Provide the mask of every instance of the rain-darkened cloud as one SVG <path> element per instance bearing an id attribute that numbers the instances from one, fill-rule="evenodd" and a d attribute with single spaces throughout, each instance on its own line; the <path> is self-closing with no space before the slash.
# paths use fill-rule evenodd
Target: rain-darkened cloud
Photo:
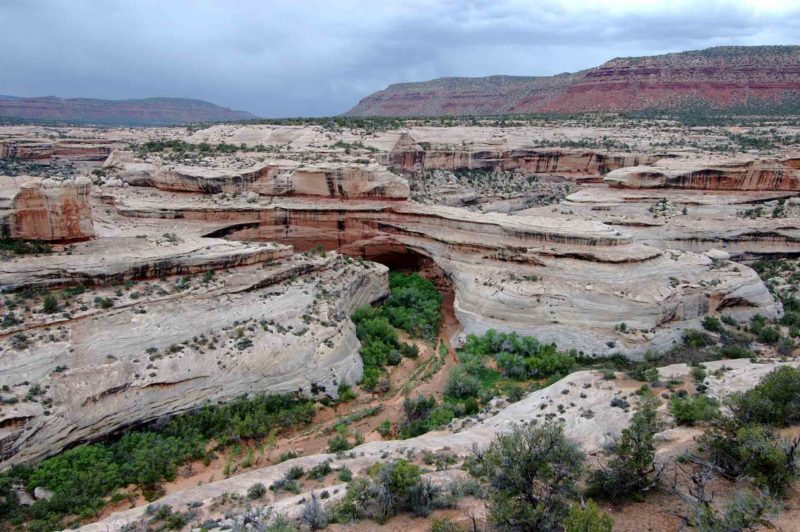
<path id="1" fill-rule="evenodd" d="M 265 116 L 331 115 L 345 111 L 364 96 L 395 82 L 424 80 L 442 76 L 546 75 L 589 68 L 617 56 L 646 55 L 721 45 L 796 44 L 800 28 L 800 5 L 790 0 L 708 0 L 704 1 L 592 0 L 483 0 L 467 1 L 445 0 L 314 0 L 222 1 L 6 0 L 0 3 L 0 94 L 28 96 L 55 95 L 68 97 L 133 98 L 152 96 L 194 97 Z"/>

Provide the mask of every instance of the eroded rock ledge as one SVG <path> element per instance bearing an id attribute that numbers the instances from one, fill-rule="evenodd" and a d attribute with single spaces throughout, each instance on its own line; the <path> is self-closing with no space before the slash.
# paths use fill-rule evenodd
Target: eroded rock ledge
<path id="1" fill-rule="evenodd" d="M 650 166 L 630 166 L 612 171 L 603 180 L 612 187 L 639 188 L 679 188 L 725 190 L 770 191 L 800 191 L 800 158 L 792 157 L 784 159 L 754 159 L 744 158 L 724 159 L 720 158 L 698 159 L 669 159 L 661 160 Z"/>
<path id="2" fill-rule="evenodd" d="M 107 166 L 112 177 L 133 186 L 149 186 L 171 191 L 198 192 L 211 194 L 252 192 L 264 196 L 284 196 L 288 195 L 317 196 L 346 199 L 359 198 L 406 199 L 409 195 L 409 186 L 405 179 L 376 164 L 365 165 L 332 163 L 307 165 L 292 161 L 275 161 L 246 170 L 237 170 L 191 166 L 178 166 L 170 167 L 138 162 L 114 162 Z"/>
<path id="3" fill-rule="evenodd" d="M 178 291 L 151 286 L 136 298 L 108 309 L 92 308 L 64 320 L 59 315 L 0 336 L 0 385 L 9 387 L 13 396 L 23 397 L 35 386 L 44 391 L 37 402 L 25 401 L 3 407 L 0 422 L 0 468 L 52 455 L 72 443 L 95 439 L 130 426 L 195 408 L 208 401 L 227 401 L 249 392 L 279 393 L 301 391 L 310 395 L 313 383 L 317 392 L 335 396 L 338 383 L 355 383 L 362 375 L 358 341 L 349 316 L 355 308 L 387 295 L 387 267 L 353 261 L 334 254 L 310 257 L 296 255 L 282 261 L 217 273 L 211 282 L 192 284 Z M 98 293 L 93 291 L 80 296 L 90 302 Z M 26 335 L 24 344 L 14 340 L 19 331 Z"/>
<path id="4" fill-rule="evenodd" d="M 528 147 L 509 147 L 503 140 L 495 144 L 484 144 L 456 146 L 441 145 L 423 146 L 415 141 L 409 133 L 403 133 L 389 152 L 381 155 L 381 160 L 392 167 L 409 172 L 420 172 L 428 170 L 446 170 L 450 171 L 481 170 L 491 172 L 515 170 L 522 170 L 534 173 L 544 173 L 565 174 L 579 176 L 600 176 L 618 168 L 654 163 L 664 155 L 621 153 L 617 154 L 588 149 L 546 148 Z"/>

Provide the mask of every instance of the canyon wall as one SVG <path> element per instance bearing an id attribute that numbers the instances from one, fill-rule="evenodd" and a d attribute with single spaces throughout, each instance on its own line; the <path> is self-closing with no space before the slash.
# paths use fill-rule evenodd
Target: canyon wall
<path id="1" fill-rule="evenodd" d="M 32 240 L 57 241 L 65 242 L 89 239 L 94 236 L 91 205 L 89 199 L 91 184 L 89 178 L 81 177 L 74 180 L 58 181 L 47 179 L 20 177 L 16 178 L 0 176 L 0 232 L 5 238 Z"/>
<path id="2" fill-rule="evenodd" d="M 381 157 L 382 162 L 394 168 L 408 172 L 420 172 L 430 170 L 445 170 L 455 172 L 469 170 L 479 170 L 490 172 L 520 170 L 535 173 L 569 174 L 583 176 L 600 176 L 618 168 L 654 163 L 664 155 L 650 154 L 622 153 L 617 154 L 586 149 L 542 148 L 528 148 L 510 149 L 490 146 L 462 147 L 433 146 L 424 148 L 407 133 L 403 133 L 391 151 Z"/>
<path id="3" fill-rule="evenodd" d="M 190 166 L 164 167 L 146 163 L 128 162 L 108 167 L 110 176 L 133 186 L 150 186 L 165 190 L 187 192 L 199 192 L 208 194 L 253 192 L 263 196 L 319 196 L 342 199 L 363 198 L 406 199 L 409 194 L 409 186 L 405 179 L 376 164 L 364 165 L 331 163 L 327 164 L 307 165 L 287 161 L 275 162 L 245 170 L 237 170 Z"/>
<path id="4" fill-rule="evenodd" d="M 731 159 L 707 158 L 709 159 L 680 159 L 660 160 L 654 165 L 633 166 L 617 169 L 609 173 L 604 180 L 610 186 L 628 188 L 676 188 L 720 190 L 767 191 L 800 191 L 800 172 L 797 158 L 790 158 L 782 160 L 768 159 L 751 159 L 747 158 Z"/>
<path id="5" fill-rule="evenodd" d="M 597 67 L 575 73 L 544 77 L 495 76 L 483 78 L 443 78 L 424 82 L 395 84 L 366 97 L 346 114 L 352 116 L 388 116 L 507 115 L 531 113 L 568 113 L 660 110 L 695 111 L 721 110 L 768 113 L 797 113 L 800 90 L 800 46 L 755 46 L 751 47 L 720 47 L 703 50 L 646 57 L 616 58 Z"/>

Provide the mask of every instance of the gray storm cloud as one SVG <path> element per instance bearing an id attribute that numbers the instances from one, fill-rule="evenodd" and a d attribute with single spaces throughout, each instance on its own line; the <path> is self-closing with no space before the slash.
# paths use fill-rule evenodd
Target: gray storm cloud
<path id="1" fill-rule="evenodd" d="M 791 2 L 719 1 L 694 2 L 574 1 L 338 1 L 178 1 L 7 0 L 0 3 L 0 95 L 86 97 L 117 99 L 154 96 L 193 97 L 268 117 L 330 115 L 344 112 L 365 95 L 395 82 L 425 80 L 441 76 L 546 75 L 589 68 L 617 56 L 646 55 L 721 45 L 794 44 L 800 28 L 800 8 Z"/>

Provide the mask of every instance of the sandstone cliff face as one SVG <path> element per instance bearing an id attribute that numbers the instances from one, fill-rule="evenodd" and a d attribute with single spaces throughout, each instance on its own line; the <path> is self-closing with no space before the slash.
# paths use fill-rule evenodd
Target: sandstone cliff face
<path id="1" fill-rule="evenodd" d="M 43 324 L 32 330 L 28 347 L 14 346 L 8 333 L 0 337 L 0 384 L 9 386 L 14 394 L 25 394 L 24 380 L 46 390 L 41 402 L 21 402 L 0 412 L 0 467 L 30 461 L 56 452 L 73 443 L 102 436 L 128 426 L 195 408 L 207 401 L 227 401 L 246 393 L 311 392 L 312 382 L 321 393 L 336 396 L 337 383 L 354 383 L 361 378 L 362 369 L 354 327 L 348 317 L 355 308 L 387 295 L 387 269 L 381 265 L 347 262 L 332 255 L 311 258 L 296 256 L 267 267 L 243 268 L 229 274 L 220 272 L 212 283 L 171 294 L 155 292 L 109 310 L 91 310 L 85 318 L 64 323 Z M 41 404 L 48 399 L 48 414 Z M 58 365 L 66 370 L 53 372 Z"/>
<path id="2" fill-rule="evenodd" d="M 605 182 L 611 186 L 629 188 L 680 188 L 718 190 L 779 191 L 800 191 L 800 173 L 795 166 L 797 159 L 793 158 L 783 160 L 741 159 L 680 159 L 662 160 L 651 166 L 632 166 L 614 170 L 605 177 Z"/>
<path id="3" fill-rule="evenodd" d="M 488 115 L 551 112 L 562 113 L 684 109 L 688 108 L 739 109 L 751 108 L 764 112 L 796 112 L 796 98 L 800 90 L 800 46 L 765 46 L 761 47 L 725 47 L 648 57 L 614 59 L 598 67 L 571 74 L 532 78 L 500 76 L 481 78 L 444 78 L 426 82 L 396 84 L 363 99 L 346 114 L 354 116 L 407 116 Z"/>
<path id="4" fill-rule="evenodd" d="M 367 166 L 330 163 L 317 165 L 304 165 L 290 161 L 273 163 L 243 171 L 185 166 L 179 166 L 171 168 L 161 167 L 147 163 L 133 162 L 120 163 L 116 168 L 112 167 L 111 175 L 132 186 L 150 186 L 165 190 L 186 192 L 219 193 L 240 193 L 250 191 L 266 196 L 317 196 L 346 199 L 370 198 L 405 199 L 409 194 L 409 186 L 405 179 L 390 172 L 382 166 L 373 164 Z"/>
<path id="5" fill-rule="evenodd" d="M 543 112 L 598 111 L 624 111 L 654 109 L 675 109 L 702 106 L 717 109 L 754 107 L 768 109 L 772 107 L 780 108 L 785 104 L 794 105 L 794 100 L 800 91 L 800 46 L 766 46 L 762 47 L 722 47 L 705 50 L 648 57 L 614 59 L 597 68 L 590 69 L 563 93 L 540 108 Z"/>
<path id="6" fill-rule="evenodd" d="M 70 159 L 76 161 L 104 161 L 112 151 L 111 143 L 97 140 L 89 140 L 67 139 L 54 142 L 44 142 L 37 140 L 15 139 L 0 140 L 0 159 L 37 160 L 46 160 L 54 157 Z"/>
<path id="7" fill-rule="evenodd" d="M 63 182 L 24 177 L 14 178 L 0 176 L 0 233 L 7 238 L 33 240 L 58 241 L 65 242 L 89 239 L 94 236 L 91 208 L 89 198 L 91 183 L 87 178 L 80 178 Z"/>
<path id="8" fill-rule="evenodd" d="M 390 152 L 383 157 L 387 165 L 409 172 L 420 172 L 428 170 L 446 170 L 450 171 L 479 170 L 490 172 L 520 170 L 535 173 L 571 174 L 581 176 L 600 176 L 618 168 L 652 163 L 659 159 L 659 155 L 635 154 L 613 154 L 589 150 L 552 148 L 531 148 L 509 149 L 502 147 L 473 147 L 469 148 L 439 147 L 424 148 L 407 133 L 403 133 Z"/>

